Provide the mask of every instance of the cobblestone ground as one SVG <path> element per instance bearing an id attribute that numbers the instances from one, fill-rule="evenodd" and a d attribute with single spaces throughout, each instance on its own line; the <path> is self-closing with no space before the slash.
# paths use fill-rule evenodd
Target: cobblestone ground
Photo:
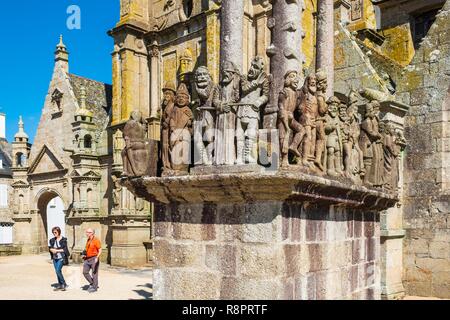
<path id="1" fill-rule="evenodd" d="M 109 300 L 152 299 L 152 269 L 143 269 L 133 270 L 118 268 L 114 268 L 101 263 L 99 277 L 99 290 L 95 293 L 89 293 L 83 289 L 87 283 L 82 274 L 82 266 L 77 264 L 72 264 L 63 268 L 63 273 L 69 287 L 67 291 L 63 292 L 54 292 L 52 286 L 57 283 L 55 272 L 48 254 L 43 255 L 25 256 L 0 257 L 0 300 Z"/>

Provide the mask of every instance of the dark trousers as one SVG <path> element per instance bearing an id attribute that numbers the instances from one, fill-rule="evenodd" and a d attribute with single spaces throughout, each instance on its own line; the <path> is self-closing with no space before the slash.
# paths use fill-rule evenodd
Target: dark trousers
<path id="1" fill-rule="evenodd" d="M 62 271 L 64 259 L 54 259 L 53 262 L 59 285 L 66 285 L 66 283 L 62 273 Z"/>
<path id="2" fill-rule="evenodd" d="M 98 278 L 99 266 L 100 262 L 99 259 L 97 263 L 95 263 L 95 257 L 92 257 L 85 260 L 83 266 L 83 274 L 86 279 L 92 287 L 93 286 L 96 290 L 98 287 Z M 92 277 L 90 273 L 90 272 L 92 268 Z"/>

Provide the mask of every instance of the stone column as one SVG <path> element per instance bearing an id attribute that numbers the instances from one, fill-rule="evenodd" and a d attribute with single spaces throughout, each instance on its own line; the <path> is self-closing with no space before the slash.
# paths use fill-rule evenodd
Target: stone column
<path id="1" fill-rule="evenodd" d="M 316 70 L 322 69 L 326 71 L 328 83 L 327 96 L 328 98 L 334 94 L 334 85 L 333 87 L 334 79 L 334 0 L 318 0 L 318 9 L 317 32 L 317 38 L 316 43 L 317 47 L 316 58 Z"/>
<path id="2" fill-rule="evenodd" d="M 226 1 L 222 1 L 221 18 L 221 40 L 220 61 L 222 66 L 225 61 L 233 62 L 242 73 L 243 55 L 243 30 L 244 8 L 244 1 L 240 0 L 228 0 Z"/>
<path id="3" fill-rule="evenodd" d="M 148 138 L 152 140 L 160 140 L 160 120 L 158 117 L 158 112 L 161 108 L 160 89 L 160 78 L 159 74 L 160 66 L 160 53 L 158 44 L 155 40 L 149 48 L 150 64 L 150 112 L 148 134 Z"/>
<path id="4" fill-rule="evenodd" d="M 270 100 L 266 110 L 266 115 L 264 121 L 264 128 L 275 128 L 276 124 L 278 105 L 278 93 L 282 90 L 284 83 L 284 76 L 287 71 L 294 70 L 298 72 L 303 79 L 302 68 L 304 61 L 302 50 L 302 32 L 302 12 L 304 8 L 303 0 L 296 1 L 282 0 L 275 0 L 272 6 L 273 16 L 268 21 L 268 26 L 272 31 L 272 43 L 267 49 L 267 53 L 270 58 L 270 70 L 272 77 L 272 87 Z"/>
<path id="5" fill-rule="evenodd" d="M 206 13 L 206 30 L 207 52 L 207 66 L 211 74 L 212 79 L 215 83 L 219 83 L 219 74 L 220 70 L 219 66 L 220 48 L 220 23 L 219 18 L 220 12 L 220 8 L 214 1 L 210 1 L 210 9 Z"/>

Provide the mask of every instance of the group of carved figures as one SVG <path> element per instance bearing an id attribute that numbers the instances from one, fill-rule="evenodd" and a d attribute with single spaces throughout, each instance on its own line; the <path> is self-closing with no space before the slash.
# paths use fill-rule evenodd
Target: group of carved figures
<path id="1" fill-rule="evenodd" d="M 358 110 L 359 101 L 357 92 L 351 90 L 346 103 L 335 96 L 326 99 L 325 93 L 327 89 L 327 76 L 322 70 L 307 77 L 303 86 L 298 90 L 299 79 L 297 71 L 288 71 L 285 76 L 284 88 L 279 95 L 279 108 L 278 123 L 280 142 L 281 163 L 283 167 L 293 163 L 297 163 L 318 173 L 322 173 L 332 177 L 341 176 L 349 178 L 356 182 L 363 182 L 368 185 L 390 189 L 396 188 L 398 181 L 398 159 L 401 151 L 405 146 L 405 140 L 400 130 L 396 130 L 390 122 L 380 121 L 380 103 L 376 99 L 364 104 L 363 118 L 361 122 Z"/>
<path id="2" fill-rule="evenodd" d="M 352 90 L 345 102 L 334 96 L 327 99 L 327 74 L 320 70 L 315 74 L 307 76 L 303 86 L 299 88 L 300 76 L 297 71 L 289 71 L 285 74 L 284 87 L 278 95 L 278 127 L 281 167 L 296 165 L 314 173 L 337 177 L 341 176 L 376 187 L 396 188 L 398 177 L 398 158 L 405 145 L 405 140 L 401 132 L 388 123 L 380 120 L 380 103 L 376 100 L 371 100 L 363 106 L 363 120 L 360 121 L 358 93 Z M 258 163 L 258 138 L 270 92 L 269 76 L 264 72 L 264 60 L 257 56 L 252 62 L 248 74 L 243 76 L 232 62 L 224 62 L 220 85 L 215 84 L 207 68 L 199 67 L 195 72 L 194 91 L 197 98 L 192 101 L 187 85 L 182 82 L 176 90 L 174 85 L 168 83 L 163 87 L 162 125 L 160 154 L 164 175 L 187 174 L 192 161 L 195 165 L 241 165 Z M 125 128 L 124 171 L 126 175 L 138 175 L 140 159 L 146 154 L 142 143 L 145 129 L 140 115 L 133 113 Z"/>
<path id="3" fill-rule="evenodd" d="M 196 70 L 194 87 L 197 98 L 192 102 L 186 85 L 182 83 L 176 91 L 169 83 L 163 89 L 164 96 L 162 122 L 162 159 L 163 167 L 166 172 L 187 172 L 190 163 L 206 165 L 231 165 L 256 164 L 258 160 L 257 151 L 258 135 L 263 109 L 269 98 L 269 80 L 267 75 L 264 71 L 264 60 L 257 56 L 252 62 L 248 75 L 242 75 L 233 63 L 227 61 L 223 66 L 220 86 L 215 84 L 207 68 L 201 66 Z M 190 152 L 193 139 L 194 153 Z"/>

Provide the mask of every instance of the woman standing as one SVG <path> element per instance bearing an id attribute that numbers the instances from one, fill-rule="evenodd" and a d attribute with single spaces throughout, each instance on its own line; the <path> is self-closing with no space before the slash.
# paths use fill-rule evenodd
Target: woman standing
<path id="1" fill-rule="evenodd" d="M 69 253 L 67 245 L 67 238 L 61 236 L 61 228 L 57 227 L 52 228 L 52 232 L 55 237 L 49 240 L 49 249 L 58 280 L 58 286 L 53 291 L 66 291 L 67 285 L 63 276 L 62 271 L 63 265 L 67 265 L 70 254 Z"/>

